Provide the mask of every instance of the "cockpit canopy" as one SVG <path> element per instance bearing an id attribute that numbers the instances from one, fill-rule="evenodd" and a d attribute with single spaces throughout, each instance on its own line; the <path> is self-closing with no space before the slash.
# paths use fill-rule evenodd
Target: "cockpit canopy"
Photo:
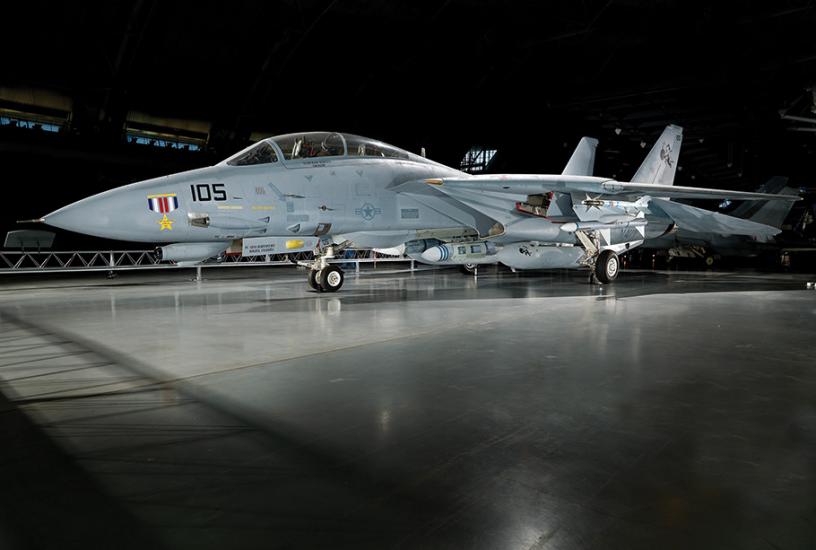
<path id="1" fill-rule="evenodd" d="M 413 155 L 395 147 L 379 141 L 355 135 L 332 132 L 308 132 L 289 134 L 268 138 L 257 143 L 232 156 L 221 163 L 233 166 L 241 166 L 276 163 L 281 155 L 284 161 L 329 157 L 365 157 L 407 159 Z"/>

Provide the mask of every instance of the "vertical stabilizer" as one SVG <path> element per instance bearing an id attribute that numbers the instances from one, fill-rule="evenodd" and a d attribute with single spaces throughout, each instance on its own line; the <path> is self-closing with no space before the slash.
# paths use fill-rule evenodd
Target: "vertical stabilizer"
<path id="1" fill-rule="evenodd" d="M 562 173 L 563 175 L 584 176 L 593 176 L 596 149 L 598 144 L 598 140 L 590 137 L 583 137 L 577 146 Z"/>
<path id="2" fill-rule="evenodd" d="M 631 180 L 634 183 L 643 183 L 669 185 L 673 184 L 682 141 L 683 128 L 673 125 L 669 125 L 665 129 Z"/>

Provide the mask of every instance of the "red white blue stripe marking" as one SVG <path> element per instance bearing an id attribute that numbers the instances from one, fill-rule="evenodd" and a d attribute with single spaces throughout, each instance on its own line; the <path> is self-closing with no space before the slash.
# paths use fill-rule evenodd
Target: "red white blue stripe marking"
<path id="1" fill-rule="evenodd" d="M 178 199 L 175 194 L 166 194 L 162 195 L 154 195 L 148 196 L 148 207 L 151 211 L 164 214 L 174 211 L 178 208 Z"/>

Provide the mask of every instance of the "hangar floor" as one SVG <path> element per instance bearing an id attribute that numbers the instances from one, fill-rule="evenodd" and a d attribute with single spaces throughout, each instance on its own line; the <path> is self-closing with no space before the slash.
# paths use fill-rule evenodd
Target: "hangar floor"
<path id="1" fill-rule="evenodd" d="M 582 273 L 516 275 L 487 268 L 475 279 L 450 270 L 349 277 L 341 294 L 322 295 L 307 291 L 303 274 L 293 268 L 205 270 L 206 281 L 193 284 L 183 272 L 125 274 L 111 282 L 100 276 L 0 281 L 0 438 L 0 547 L 235 548 L 811 548 L 816 546 L 816 295 L 800 276 L 747 273 L 627 273 L 609 287 L 588 286 Z"/>

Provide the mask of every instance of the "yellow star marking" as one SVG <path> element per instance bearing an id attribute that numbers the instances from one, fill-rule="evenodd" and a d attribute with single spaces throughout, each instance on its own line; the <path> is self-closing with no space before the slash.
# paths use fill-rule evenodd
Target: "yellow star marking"
<path id="1" fill-rule="evenodd" d="M 160 229 L 161 231 L 168 230 L 172 230 L 172 225 L 174 222 L 168 219 L 166 213 L 158 223 L 160 224 Z"/>

